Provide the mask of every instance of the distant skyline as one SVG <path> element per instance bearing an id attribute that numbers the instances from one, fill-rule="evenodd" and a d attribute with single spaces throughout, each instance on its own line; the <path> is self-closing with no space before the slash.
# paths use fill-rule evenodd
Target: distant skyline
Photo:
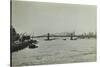
<path id="1" fill-rule="evenodd" d="M 34 33 L 39 35 L 40 34 L 44 34 L 49 32 L 50 33 L 68 32 L 73 32 L 73 31 L 77 33 L 92 32 L 96 32 L 96 6 L 92 5 L 81 5 L 69 4 L 65 4 L 49 3 L 37 2 L 33 2 L 17 1 L 13 1 L 12 6 L 12 24 L 14 28 L 15 28 L 17 32 L 21 33 L 22 32 Z"/>

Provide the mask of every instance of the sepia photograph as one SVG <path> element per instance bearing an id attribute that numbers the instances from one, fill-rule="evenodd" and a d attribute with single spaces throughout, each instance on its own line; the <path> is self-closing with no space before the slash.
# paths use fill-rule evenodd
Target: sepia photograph
<path id="1" fill-rule="evenodd" d="M 10 9 L 11 14 L 10 35 L 10 43 L 11 63 L 12 67 L 17 66 L 32 66 L 39 65 L 58 64 L 79 63 L 82 62 L 96 62 L 96 58 L 97 54 L 96 50 L 97 36 L 97 31 L 96 27 L 97 21 L 97 9 L 96 5 L 87 5 L 75 4 L 55 3 L 43 2 L 27 1 L 23 1 L 11 0 L 10 6 L 11 10 Z"/>

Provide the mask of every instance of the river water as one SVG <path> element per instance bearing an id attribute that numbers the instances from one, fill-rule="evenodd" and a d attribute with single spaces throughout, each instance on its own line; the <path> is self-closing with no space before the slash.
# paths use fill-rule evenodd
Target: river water
<path id="1" fill-rule="evenodd" d="M 35 65 L 51 64 L 69 63 L 84 62 L 91 62 L 96 61 L 96 39 L 85 39 L 71 40 L 67 39 L 67 40 L 58 39 L 56 40 L 46 41 L 42 38 L 40 39 L 36 39 L 40 42 L 37 44 L 35 44 L 39 47 L 34 49 L 29 49 L 28 47 L 24 49 L 17 52 L 13 52 L 12 55 L 12 65 L 15 66 L 20 66 Z"/>

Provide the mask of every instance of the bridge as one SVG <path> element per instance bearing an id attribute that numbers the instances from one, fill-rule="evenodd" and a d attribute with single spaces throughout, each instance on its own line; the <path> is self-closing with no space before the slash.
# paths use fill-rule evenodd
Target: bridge
<path id="1" fill-rule="evenodd" d="M 85 39 L 84 38 L 96 38 L 96 36 L 93 36 L 93 35 L 75 35 L 75 33 L 71 33 L 67 35 L 56 35 L 56 34 L 50 34 L 50 33 L 47 33 L 48 34 L 40 35 L 40 36 L 32 36 L 32 38 L 42 38 L 42 37 L 46 37 L 47 39 L 46 40 L 51 40 L 51 37 L 69 37 L 70 38 L 70 40 L 75 40 L 79 38 Z M 76 37 L 76 38 L 75 37 Z M 75 38 L 75 39 L 74 38 Z"/>

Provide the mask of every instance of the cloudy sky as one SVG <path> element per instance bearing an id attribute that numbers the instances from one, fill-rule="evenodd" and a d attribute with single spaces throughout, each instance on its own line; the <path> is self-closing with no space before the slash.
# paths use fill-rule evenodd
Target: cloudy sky
<path id="1" fill-rule="evenodd" d="M 17 32 L 27 32 L 31 33 L 34 32 L 36 34 L 40 34 L 49 33 L 47 32 L 51 33 L 66 32 L 70 32 L 74 31 L 78 33 L 89 32 L 95 32 L 96 30 L 96 6 L 90 5 L 92 6 L 88 5 L 82 5 L 68 4 L 64 4 L 50 3 L 34 2 L 17 1 L 14 1 L 12 4 L 12 24 L 14 28 L 15 28 Z"/>

